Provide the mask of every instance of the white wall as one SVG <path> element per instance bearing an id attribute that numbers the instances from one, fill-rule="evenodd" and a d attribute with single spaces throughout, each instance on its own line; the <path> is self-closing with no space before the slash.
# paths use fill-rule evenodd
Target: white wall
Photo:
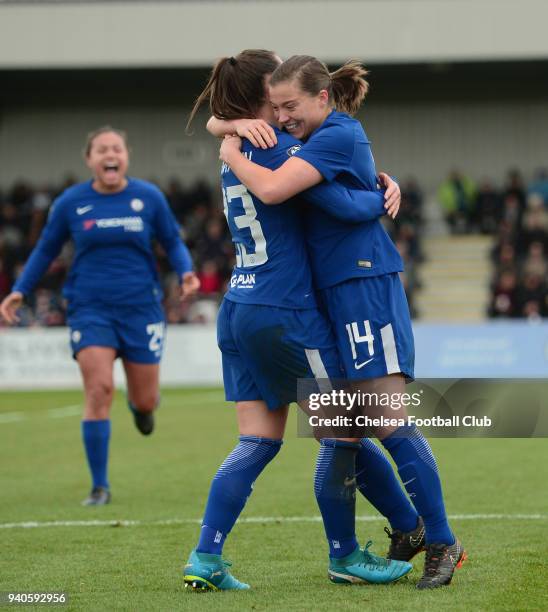
<path id="1" fill-rule="evenodd" d="M 253 47 L 273 49 L 285 56 L 297 53 L 311 53 L 333 63 L 354 56 L 365 59 L 368 63 L 541 58 L 548 58 L 548 38 L 546 34 L 548 3 L 543 0 L 404 0 L 318 0 L 314 2 L 296 0 L 292 2 L 131 2 L 0 4 L 0 68 L 61 67 L 183 66 L 210 65 L 217 57 Z"/>
<path id="2" fill-rule="evenodd" d="M 42 329 L 26 329 L 0 330 L 0 388 L 22 389 L 77 388 L 81 386 L 80 374 L 76 362 L 72 359 L 67 328 L 44 328 Z M 162 386 L 197 385 L 222 385 L 222 374 L 220 353 L 217 347 L 215 326 L 187 326 L 169 326 L 166 345 L 161 370 L 161 382 Z M 118 359 L 115 366 L 115 382 L 118 387 L 125 386 L 122 365 Z"/>
<path id="3" fill-rule="evenodd" d="M 525 322 L 505 321 L 476 325 L 413 324 L 417 357 L 416 378 L 546 378 L 548 373 L 548 323 L 530 324 Z M 78 388 L 81 384 L 78 369 L 70 354 L 67 328 L 31 329 L 0 330 L 0 389 Z M 217 347 L 215 326 L 186 326 L 169 326 L 165 353 L 161 367 L 161 386 L 222 385 L 221 357 Z M 116 386 L 124 386 L 123 372 L 118 360 L 115 371 Z"/>
<path id="4" fill-rule="evenodd" d="M 448 103 L 376 104 L 373 96 L 359 116 L 363 121 L 370 139 L 378 169 L 383 169 L 400 178 L 414 174 L 427 191 L 434 190 L 450 169 L 456 166 L 477 179 L 487 175 L 500 182 L 509 167 L 516 166 L 529 175 L 548 160 L 548 102 L 511 102 L 452 104 Z M 185 109 L 151 107 L 147 108 L 109 111 L 60 108 L 49 110 L 5 109 L 0 130 L 0 187 L 7 187 L 18 178 L 29 178 L 33 183 L 60 182 L 68 171 L 86 179 L 88 175 L 80 154 L 86 133 L 99 125 L 110 123 L 128 130 L 133 150 L 131 173 L 142 178 L 155 178 L 163 182 L 173 175 L 188 183 L 205 176 L 213 185 L 219 180 L 218 143 L 199 126 L 205 124 L 205 117 L 196 119 L 195 134 L 190 137 L 184 134 Z"/>

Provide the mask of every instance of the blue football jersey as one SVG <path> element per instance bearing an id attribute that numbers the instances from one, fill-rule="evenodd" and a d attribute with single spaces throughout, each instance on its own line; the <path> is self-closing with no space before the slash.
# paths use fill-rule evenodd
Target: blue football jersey
<path id="1" fill-rule="evenodd" d="M 301 206 L 296 198 L 282 204 L 273 206 L 264 204 L 244 186 L 228 166 L 223 163 L 221 171 L 224 210 L 236 251 L 236 261 L 226 298 L 239 303 L 276 306 L 297 309 L 316 308 L 310 267 L 304 238 Z M 279 167 L 289 158 L 295 139 L 287 134 L 277 130 L 278 143 L 274 148 L 263 150 L 255 147 L 247 140 L 243 141 L 242 152 L 248 159 L 262 166 L 273 170 Z"/>
<path id="2" fill-rule="evenodd" d="M 93 189 L 91 181 L 72 186 L 60 195 L 54 203 L 46 225 L 38 243 L 13 289 L 27 295 L 34 287 L 51 262 L 56 257 L 67 240 L 72 239 L 75 247 L 74 260 L 62 293 L 71 303 L 144 304 L 159 301 L 162 296 L 151 241 L 156 238 L 164 248 L 172 266 L 180 275 L 192 269 L 191 257 L 180 237 L 180 229 L 162 192 L 153 184 L 129 177 L 126 189 L 114 194 L 100 193 Z"/>
<path id="3" fill-rule="evenodd" d="M 330 287 L 350 278 L 366 276 L 376 276 L 403 270 L 403 263 L 397 249 L 377 217 L 357 224 L 352 224 L 336 218 L 317 208 L 307 208 L 305 233 L 316 287 L 320 289 Z M 360 123 L 346 114 L 333 111 L 321 126 L 313 132 L 308 141 L 293 154 L 314 166 L 328 182 L 336 182 L 353 189 L 363 189 L 377 192 L 377 181 L 375 165 L 368 139 Z"/>

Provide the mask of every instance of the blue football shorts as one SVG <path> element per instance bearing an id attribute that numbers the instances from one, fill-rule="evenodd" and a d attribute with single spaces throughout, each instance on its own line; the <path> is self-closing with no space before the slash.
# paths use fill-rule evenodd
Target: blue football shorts
<path id="1" fill-rule="evenodd" d="M 339 352 L 347 379 L 352 380 L 361 380 L 382 377 L 390 374 L 401 373 L 408 379 L 414 379 L 414 341 L 408 304 L 398 273 L 372 277 L 353 278 L 332 287 L 324 289 L 319 293 L 322 306 L 330 320 L 333 327 Z"/>
<path id="2" fill-rule="evenodd" d="M 90 346 L 112 347 L 117 351 L 117 355 L 131 362 L 146 364 L 157 364 L 161 360 L 166 331 L 164 311 L 158 302 L 144 305 L 69 305 L 67 320 L 70 330 L 70 341 L 74 359 L 80 350 Z"/>
<path id="3" fill-rule="evenodd" d="M 226 400 L 231 401 L 245 401 L 264 400 L 271 411 L 297 400 L 297 384 L 299 378 L 341 378 L 343 374 L 332 330 L 326 319 L 315 309 L 297 310 L 267 306 L 236 303 L 225 298 L 219 311 L 217 326 L 218 345 L 222 353 L 223 376 Z"/>

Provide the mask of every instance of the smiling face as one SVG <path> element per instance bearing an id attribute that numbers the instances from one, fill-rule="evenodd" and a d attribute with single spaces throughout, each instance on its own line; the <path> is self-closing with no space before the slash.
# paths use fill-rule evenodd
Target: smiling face
<path id="1" fill-rule="evenodd" d="M 114 192 L 122 190 L 127 184 L 126 174 L 129 163 L 129 155 L 126 143 L 123 137 L 119 133 L 109 131 L 101 133 L 94 137 L 90 144 L 89 149 L 86 155 L 86 163 L 94 175 L 93 187 L 100 192 Z"/>
<path id="2" fill-rule="evenodd" d="M 324 89 L 314 96 L 302 91 L 296 79 L 285 81 L 269 86 L 271 103 L 278 122 L 282 128 L 300 140 L 307 139 L 325 120 L 331 111 L 328 92 Z"/>

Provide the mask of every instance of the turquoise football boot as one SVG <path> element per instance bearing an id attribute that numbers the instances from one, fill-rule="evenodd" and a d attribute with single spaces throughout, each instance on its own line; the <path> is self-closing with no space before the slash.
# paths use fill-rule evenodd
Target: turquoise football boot
<path id="1" fill-rule="evenodd" d="M 232 576 L 227 568 L 232 565 L 229 561 L 223 560 L 221 555 L 198 552 L 194 550 L 191 554 L 187 563 L 184 569 L 184 576 L 185 588 L 189 587 L 195 591 L 247 590 L 251 587 L 248 584 L 242 583 Z"/>
<path id="2" fill-rule="evenodd" d="M 407 562 L 386 559 L 372 554 L 368 550 L 373 542 L 369 541 L 364 549 L 357 548 L 350 554 L 342 558 L 330 558 L 328 574 L 331 581 L 337 584 L 386 584 L 396 581 L 411 571 L 412 565 Z"/>

